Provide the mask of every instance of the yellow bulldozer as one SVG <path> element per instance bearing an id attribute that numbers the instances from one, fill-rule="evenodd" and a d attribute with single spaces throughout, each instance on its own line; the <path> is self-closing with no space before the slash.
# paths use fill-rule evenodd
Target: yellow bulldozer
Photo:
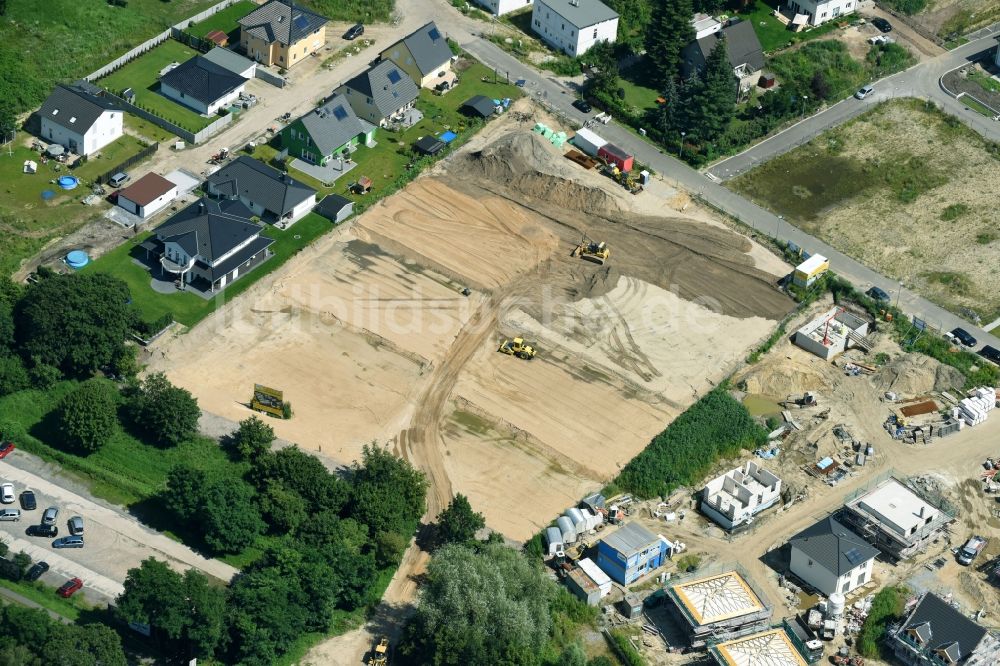
<path id="1" fill-rule="evenodd" d="M 513 339 L 505 339 L 498 349 L 499 352 L 514 356 L 526 360 L 530 360 L 535 357 L 536 352 L 534 348 L 526 343 L 522 337 L 518 337 Z"/>
<path id="2" fill-rule="evenodd" d="M 573 251 L 572 256 L 577 257 L 603 265 L 609 257 L 610 251 L 605 242 L 596 242 L 590 241 L 585 235 Z"/>
<path id="3" fill-rule="evenodd" d="M 616 165 L 610 164 L 606 168 L 607 173 L 612 179 L 620 184 L 632 194 L 637 194 L 643 190 L 642 185 L 637 181 L 633 171 L 622 171 Z"/>
<path id="4" fill-rule="evenodd" d="M 369 666 L 388 666 L 388 655 L 389 641 L 387 637 L 382 636 L 377 644 L 373 649 L 368 659 L 367 664 Z"/>

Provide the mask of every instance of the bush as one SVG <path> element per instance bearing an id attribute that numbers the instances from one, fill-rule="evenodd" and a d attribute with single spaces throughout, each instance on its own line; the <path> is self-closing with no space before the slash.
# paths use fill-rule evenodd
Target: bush
<path id="1" fill-rule="evenodd" d="M 871 609 L 858 635 L 856 646 L 862 656 L 872 659 L 882 657 L 881 649 L 885 635 L 886 625 L 893 619 L 902 614 L 906 590 L 898 587 L 888 587 L 879 591 L 873 599 Z"/>
<path id="2" fill-rule="evenodd" d="M 105 380 L 91 379 L 79 385 L 76 389 L 64 396 L 56 410 L 56 420 L 58 429 L 65 443 L 72 448 L 87 454 L 96 452 L 115 434 L 119 425 L 117 415 L 118 394 L 114 386 Z"/>
<path id="3" fill-rule="evenodd" d="M 626 666 L 646 666 L 646 661 L 639 652 L 626 634 L 619 630 L 612 630 L 607 634 L 611 642 L 622 662 Z"/>
<path id="4" fill-rule="evenodd" d="M 146 378 L 144 382 L 134 389 L 128 404 L 128 412 L 134 427 L 146 434 L 150 440 L 159 444 L 174 446 L 196 435 L 200 411 L 196 399 L 186 390 L 172 385 L 163 373 L 154 373 Z"/>

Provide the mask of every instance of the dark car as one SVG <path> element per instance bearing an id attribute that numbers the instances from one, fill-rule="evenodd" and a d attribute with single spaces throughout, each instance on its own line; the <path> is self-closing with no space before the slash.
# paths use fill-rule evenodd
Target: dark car
<path id="1" fill-rule="evenodd" d="M 28 581 L 36 581 L 42 575 L 49 570 L 49 566 L 45 561 L 35 563 L 26 573 L 24 578 Z"/>
<path id="2" fill-rule="evenodd" d="M 31 536 L 51 538 L 58 536 L 58 527 L 54 525 L 39 524 L 41 525 L 35 525 L 29 526 L 26 530 L 26 535 Z"/>
<path id="3" fill-rule="evenodd" d="M 71 596 L 83 587 L 83 581 L 79 578 L 72 578 L 65 583 L 57 590 L 57 594 L 62 597 L 67 598 Z"/>
<path id="4" fill-rule="evenodd" d="M 875 18 L 871 19 L 871 23 L 883 33 L 889 33 L 892 29 L 890 22 L 885 19 L 880 17 Z"/>
<path id="5" fill-rule="evenodd" d="M 4 458 L 8 455 L 15 450 L 15 446 L 13 442 L 5 441 L 0 446 L 0 459 Z"/>
<path id="6" fill-rule="evenodd" d="M 363 35 L 364 33 L 364 28 L 363 24 L 359 23 L 351 27 L 344 35 L 344 39 L 349 40 L 353 40 Z"/>
<path id="7" fill-rule="evenodd" d="M 583 99 L 576 99 L 572 104 L 572 106 L 584 114 L 588 114 L 592 111 L 592 107 L 590 103 Z"/>
<path id="8" fill-rule="evenodd" d="M 883 290 L 881 288 L 873 286 L 865 292 L 867 296 L 877 301 L 882 302 L 888 302 L 890 299 L 889 295 Z"/>
<path id="9" fill-rule="evenodd" d="M 33 491 L 25 490 L 20 495 L 20 503 L 23 510 L 35 510 L 37 507 L 36 499 Z"/>
<path id="10" fill-rule="evenodd" d="M 987 345 L 977 352 L 982 357 L 996 364 L 1000 365 L 1000 351 L 989 345 Z"/>
<path id="11" fill-rule="evenodd" d="M 960 327 L 954 329 L 950 332 L 953 337 L 966 347 L 974 347 L 977 343 L 976 338 Z"/>
<path id="12" fill-rule="evenodd" d="M 84 540 L 82 536 L 66 536 L 54 540 L 52 543 L 52 547 L 57 549 L 66 548 L 84 548 Z"/>

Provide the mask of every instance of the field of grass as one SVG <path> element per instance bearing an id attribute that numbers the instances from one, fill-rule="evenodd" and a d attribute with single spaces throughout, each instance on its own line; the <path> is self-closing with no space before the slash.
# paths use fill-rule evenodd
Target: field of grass
<path id="1" fill-rule="evenodd" d="M 186 31 L 199 38 L 204 38 L 210 32 L 214 30 L 220 30 L 230 35 L 230 43 L 237 41 L 239 37 L 238 31 L 239 27 L 238 21 L 259 6 L 250 0 L 241 0 L 202 21 L 186 27 Z"/>
<path id="2" fill-rule="evenodd" d="M 974 98 L 969 95 L 962 95 L 959 101 L 968 108 L 986 117 L 991 118 L 996 114 L 987 107 Z"/>
<path id="3" fill-rule="evenodd" d="M 149 121 L 132 114 L 126 113 L 124 123 L 125 130 L 128 132 L 133 132 L 151 141 L 163 144 L 176 138 L 174 134 Z M 162 149 L 167 146 L 161 146 Z"/>
<path id="4" fill-rule="evenodd" d="M 136 95 L 135 105 L 151 112 L 189 131 L 197 132 L 214 121 L 217 117 L 205 117 L 169 99 L 158 92 L 159 84 L 158 76 L 162 69 L 173 62 L 182 63 L 197 54 L 196 50 L 175 40 L 168 40 L 97 82 L 100 86 L 119 94 L 127 88 L 132 88 Z"/>
<path id="5" fill-rule="evenodd" d="M 736 17 L 750 21 L 765 53 L 772 53 L 802 41 L 813 39 L 830 33 L 838 29 L 838 23 L 834 20 L 817 27 L 798 33 L 792 32 L 772 14 L 779 3 L 775 0 L 758 0 L 750 5 L 749 11 L 736 13 Z"/>

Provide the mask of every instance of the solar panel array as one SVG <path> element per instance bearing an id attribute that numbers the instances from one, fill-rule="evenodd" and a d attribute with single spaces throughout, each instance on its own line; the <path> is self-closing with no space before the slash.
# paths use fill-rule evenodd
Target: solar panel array
<path id="1" fill-rule="evenodd" d="M 307 16 L 300 14 L 293 17 L 293 22 L 296 28 L 302 30 L 306 29 L 309 24 Z"/>
<path id="2" fill-rule="evenodd" d="M 860 551 L 856 548 L 852 548 L 845 552 L 845 556 L 852 565 L 856 565 L 864 561 L 864 558 Z"/>
<path id="3" fill-rule="evenodd" d="M 341 120 L 346 119 L 348 114 L 342 105 L 338 105 L 333 109 L 333 113 L 336 119 Z"/>
<path id="4" fill-rule="evenodd" d="M 428 35 L 432 41 L 438 41 L 441 37 L 440 33 L 436 27 L 429 29 Z"/>

